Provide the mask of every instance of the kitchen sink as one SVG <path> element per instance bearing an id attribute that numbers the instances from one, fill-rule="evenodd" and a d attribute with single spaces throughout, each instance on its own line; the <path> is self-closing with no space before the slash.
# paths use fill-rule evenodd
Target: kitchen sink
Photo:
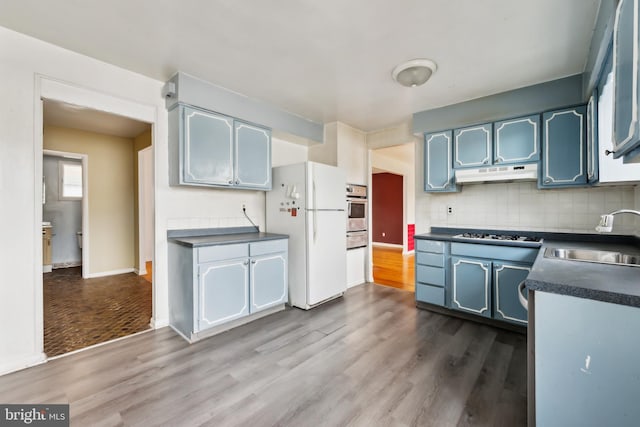
<path id="1" fill-rule="evenodd" d="M 636 255 L 625 254 L 620 252 L 580 249 L 546 248 L 544 255 L 547 258 L 554 258 L 567 260 L 588 262 L 620 265 L 640 267 L 640 256 Z"/>

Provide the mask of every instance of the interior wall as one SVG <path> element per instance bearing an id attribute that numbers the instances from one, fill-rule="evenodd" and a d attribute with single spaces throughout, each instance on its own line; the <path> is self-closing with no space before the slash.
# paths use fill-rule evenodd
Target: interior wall
<path id="1" fill-rule="evenodd" d="M 132 139 L 100 134 L 78 130 L 45 125 L 43 135 L 43 144 L 45 149 L 70 152 L 88 155 L 88 187 L 86 191 L 89 201 L 89 230 L 83 230 L 89 234 L 89 252 L 89 276 L 125 270 L 134 268 L 134 204 L 133 143 Z"/>
<path id="2" fill-rule="evenodd" d="M 372 242 L 403 245 L 403 193 L 404 189 L 403 176 L 389 173 L 375 173 L 372 177 L 372 221 L 373 225 L 372 236 Z"/>
<path id="3" fill-rule="evenodd" d="M 139 214 L 140 210 L 139 203 L 139 151 L 152 145 L 152 139 L 151 128 L 149 125 L 149 128 L 134 138 L 132 146 L 133 158 L 133 185 L 134 215 L 134 268 L 137 270 L 143 270 L 139 264 L 139 250 L 140 246 L 139 239 Z M 152 191 L 152 186 L 147 189 Z"/>
<path id="4" fill-rule="evenodd" d="M 82 200 L 61 200 L 59 184 L 59 161 L 82 165 L 81 160 L 77 160 L 47 155 L 43 159 L 43 173 L 46 191 L 45 202 L 43 206 L 43 221 L 49 221 L 52 225 L 52 245 L 51 250 L 53 267 L 56 268 L 82 265 L 82 254 L 77 242 L 77 232 L 82 230 Z"/>
<path id="5" fill-rule="evenodd" d="M 138 106 L 135 111 L 157 121 L 158 125 L 154 130 L 154 142 L 159 144 L 159 151 L 167 151 L 167 114 L 161 92 L 163 82 L 152 79 L 4 28 L 0 27 L 0 90 L 4 102 L 0 106 L 0 200 L 11 200 L 12 209 L 0 209 L 0 310 L 0 374 L 42 362 L 45 357 L 42 351 L 42 304 L 42 264 L 41 260 L 42 244 L 40 224 L 42 216 L 41 194 L 42 156 L 40 139 L 36 125 L 41 125 L 41 118 L 36 114 L 40 92 L 40 79 L 43 75 L 49 80 L 96 92 L 102 96 L 125 100 Z M 156 271 L 154 291 L 154 321 L 156 325 L 168 324 L 167 273 L 161 269 Z M 171 212 L 164 206 L 172 204 L 167 178 L 155 185 L 160 198 L 160 214 L 156 211 L 156 236 L 166 235 L 166 216 Z M 168 175 L 166 155 L 156 154 L 158 176 Z M 166 238 L 156 241 L 156 251 L 166 266 Z M 155 112 L 152 117 L 147 111 Z M 190 210 L 197 210 L 197 204 Z"/>

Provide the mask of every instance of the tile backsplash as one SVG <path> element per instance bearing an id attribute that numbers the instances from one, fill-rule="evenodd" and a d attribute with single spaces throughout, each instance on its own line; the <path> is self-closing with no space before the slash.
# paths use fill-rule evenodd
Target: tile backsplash
<path id="1" fill-rule="evenodd" d="M 546 231 L 593 232 L 601 215 L 622 208 L 632 209 L 640 207 L 640 190 L 633 186 L 600 187 L 548 190 L 538 190 L 535 182 L 519 182 L 470 185 L 464 186 L 461 192 L 444 194 L 423 193 L 416 198 L 416 219 L 421 226 L 422 231 L 427 231 L 430 226 L 443 226 L 469 228 L 506 229 Z M 623 234 L 633 234 L 637 233 L 640 218 L 632 215 L 620 215 L 615 218 L 614 233 Z M 453 213 L 447 213 L 450 206 Z"/>

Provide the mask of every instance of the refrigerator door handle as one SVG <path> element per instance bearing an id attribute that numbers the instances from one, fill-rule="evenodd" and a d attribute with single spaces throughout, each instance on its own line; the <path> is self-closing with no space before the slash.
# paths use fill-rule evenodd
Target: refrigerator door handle
<path id="1" fill-rule="evenodd" d="M 317 241 L 317 224 L 315 210 L 313 210 L 311 216 L 313 224 L 313 237 L 314 245 Z"/>

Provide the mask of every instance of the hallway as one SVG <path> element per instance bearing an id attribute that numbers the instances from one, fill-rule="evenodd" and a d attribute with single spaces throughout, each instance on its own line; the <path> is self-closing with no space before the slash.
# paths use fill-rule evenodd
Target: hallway
<path id="1" fill-rule="evenodd" d="M 43 275 L 44 316 L 44 344 L 46 356 L 52 357 L 149 329 L 149 325 L 152 314 L 152 284 L 143 277 L 132 273 L 82 280 L 80 267 L 53 270 L 54 271 Z"/>
<path id="2" fill-rule="evenodd" d="M 375 283 L 413 292 L 415 291 L 414 264 L 414 254 L 403 255 L 401 248 L 372 245 L 373 259 L 373 274 Z"/>

